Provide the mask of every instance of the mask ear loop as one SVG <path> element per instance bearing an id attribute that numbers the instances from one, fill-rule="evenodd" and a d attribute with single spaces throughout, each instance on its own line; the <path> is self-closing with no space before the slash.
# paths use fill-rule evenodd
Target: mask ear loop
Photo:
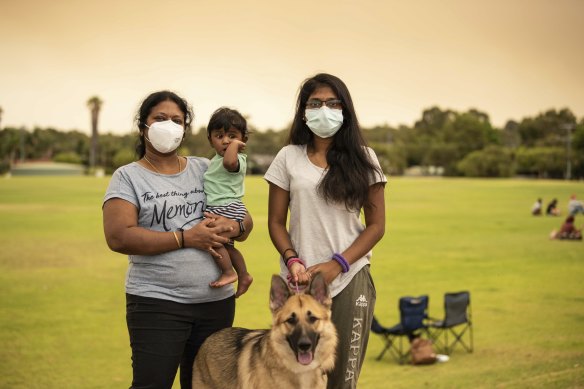
<path id="1" fill-rule="evenodd" d="M 149 143 L 152 145 L 152 143 L 145 134 L 145 130 L 141 130 L 141 134 L 144 138 Z M 146 123 L 142 123 L 143 126 L 149 129 L 150 129 L 150 125 L 149 127 Z"/>
<path id="2" fill-rule="evenodd" d="M 145 140 L 146 141 L 151 145 L 152 145 L 152 143 L 148 137 L 147 137 L 143 131 L 141 133 Z M 145 124 L 143 125 L 149 129 L 150 127 L 147 125 Z"/>

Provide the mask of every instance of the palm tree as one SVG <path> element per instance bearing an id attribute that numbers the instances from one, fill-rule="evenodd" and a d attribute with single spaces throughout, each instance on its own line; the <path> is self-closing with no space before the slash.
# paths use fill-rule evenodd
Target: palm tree
<path id="1" fill-rule="evenodd" d="M 91 128 L 92 132 L 91 134 L 90 151 L 89 162 L 90 170 L 94 169 L 96 164 L 96 160 L 98 144 L 98 119 L 100 111 L 103 101 L 97 96 L 93 96 L 87 101 L 87 105 L 90 110 L 91 116 Z"/>

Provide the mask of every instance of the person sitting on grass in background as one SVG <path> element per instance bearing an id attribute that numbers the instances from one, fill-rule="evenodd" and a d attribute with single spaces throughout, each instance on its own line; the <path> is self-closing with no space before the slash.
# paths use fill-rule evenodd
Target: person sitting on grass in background
<path id="1" fill-rule="evenodd" d="M 210 119 L 207 129 L 208 139 L 216 154 L 211 160 L 209 167 L 204 176 L 204 188 L 207 199 L 206 211 L 235 220 L 243 226 L 242 222 L 247 212 L 246 208 L 241 200 L 244 194 L 244 180 L 246 172 L 246 155 L 241 152 L 245 150 L 248 135 L 247 122 L 239 112 L 230 108 L 222 107 L 215 111 Z M 245 293 L 253 281 L 253 277 L 248 273 L 243 256 L 231 241 L 216 251 L 221 255 L 215 259 L 222 272 L 221 276 L 215 281 L 210 283 L 210 287 L 219 288 L 238 280 L 238 285 L 235 297 L 238 297 Z"/>
<path id="2" fill-rule="evenodd" d="M 531 213 L 535 216 L 538 216 L 542 214 L 542 199 L 540 198 L 539 197 L 532 207 Z"/>
<path id="3" fill-rule="evenodd" d="M 562 225 L 559 231 L 553 230 L 550 235 L 550 239 L 571 240 L 582 240 L 582 235 L 581 231 L 575 227 L 575 216 L 568 216 L 565 221 Z"/>
<path id="4" fill-rule="evenodd" d="M 570 216 L 574 216 L 580 213 L 584 214 L 584 204 L 580 201 L 576 199 L 576 195 L 572 194 L 569 201 L 568 206 L 568 213 Z"/>
<path id="5" fill-rule="evenodd" d="M 549 216 L 558 216 L 560 215 L 560 211 L 557 206 L 558 201 L 555 197 L 547 206 L 546 209 L 546 215 Z"/>

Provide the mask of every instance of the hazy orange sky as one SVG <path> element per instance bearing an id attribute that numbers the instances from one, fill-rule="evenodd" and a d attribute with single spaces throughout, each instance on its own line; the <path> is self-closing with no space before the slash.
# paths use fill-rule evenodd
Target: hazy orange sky
<path id="1" fill-rule="evenodd" d="M 76 129 L 89 133 L 90 121 L 86 101 L 95 94 L 104 100 L 99 132 L 124 133 L 134 129 L 133 117 L 141 100 L 153 90 L 170 89 L 185 97 L 195 108 L 195 129 L 205 125 L 213 110 L 223 105 L 239 109 L 256 129 L 284 129 L 292 118 L 297 90 L 302 80 L 318 72 L 329 72 L 342 78 L 350 88 L 361 124 L 413 125 L 424 109 L 435 105 L 459 111 L 476 108 L 489 114 L 494 125 L 503 126 L 507 120 L 532 116 L 551 108 L 569 108 L 579 117 L 584 116 L 584 4 L 583 0 L 423 0 L 295 1 L 259 0 L 254 1 L 50 0 L 0 0 L 0 106 L 4 110 L 0 126 L 53 127 L 62 130 Z"/>

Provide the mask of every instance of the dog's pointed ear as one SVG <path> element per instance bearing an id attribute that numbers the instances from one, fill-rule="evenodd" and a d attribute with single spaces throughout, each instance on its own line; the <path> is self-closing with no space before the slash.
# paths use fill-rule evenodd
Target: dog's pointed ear
<path id="1" fill-rule="evenodd" d="M 328 287 L 321 273 L 316 273 L 312 278 L 309 288 L 309 294 L 319 302 L 328 308 L 332 307 L 332 299 L 331 299 Z"/>
<path id="2" fill-rule="evenodd" d="M 273 313 L 282 307 L 290 296 L 291 292 L 286 283 L 279 275 L 273 275 L 271 280 L 270 299 L 270 308 Z"/>

